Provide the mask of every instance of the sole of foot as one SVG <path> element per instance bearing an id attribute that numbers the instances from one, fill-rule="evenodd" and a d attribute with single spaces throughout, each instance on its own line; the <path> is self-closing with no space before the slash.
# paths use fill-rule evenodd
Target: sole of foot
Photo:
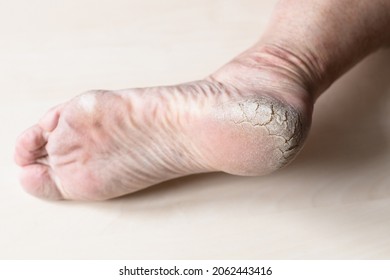
<path id="1" fill-rule="evenodd" d="M 26 191 L 38 197 L 48 199 L 93 200 L 103 200 L 125 195 L 169 179 L 196 173 L 220 171 L 238 175 L 264 175 L 287 165 L 297 154 L 302 147 L 310 125 L 312 104 L 304 95 L 295 93 L 290 86 L 283 88 L 267 83 L 259 87 L 240 86 L 239 82 L 228 83 L 216 75 L 204 80 L 173 86 L 111 91 L 91 91 L 80 95 L 66 103 L 52 109 L 35 125 L 23 133 L 16 142 L 15 162 L 22 167 L 20 181 Z"/>

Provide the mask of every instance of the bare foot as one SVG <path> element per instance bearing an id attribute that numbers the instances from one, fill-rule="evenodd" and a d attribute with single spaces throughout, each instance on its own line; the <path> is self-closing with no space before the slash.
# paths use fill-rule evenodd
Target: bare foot
<path id="1" fill-rule="evenodd" d="M 261 175 L 274 171 L 290 162 L 301 148 L 310 125 L 313 102 L 306 86 L 295 71 L 286 72 L 280 65 L 281 58 L 269 50 L 257 56 L 257 67 L 252 67 L 250 55 L 237 59 L 204 80 L 174 86 L 112 91 L 91 91 L 78 96 L 66 103 L 52 109 L 34 126 L 23 133 L 16 142 L 15 162 L 22 167 L 21 182 L 27 192 L 42 198 L 52 199 L 103 200 L 127 194 L 166 180 L 195 173 L 219 171 L 240 175 Z"/>

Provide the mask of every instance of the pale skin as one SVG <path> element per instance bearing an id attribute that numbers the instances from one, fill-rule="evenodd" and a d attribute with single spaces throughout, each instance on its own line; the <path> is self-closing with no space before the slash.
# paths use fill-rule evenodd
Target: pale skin
<path id="1" fill-rule="evenodd" d="M 310 127 L 314 102 L 335 80 L 369 54 L 390 44 L 390 0 L 281 0 L 276 7 L 267 29 L 256 44 L 204 79 L 189 83 L 165 87 L 142 88 L 110 91 L 89 91 L 53 108 L 42 117 L 37 124 L 23 132 L 16 142 L 15 161 L 21 168 L 20 182 L 28 193 L 44 199 L 103 200 L 125 195 L 169 179 L 196 173 L 220 171 L 238 175 L 262 175 L 277 170 L 290 162 L 301 149 Z"/>

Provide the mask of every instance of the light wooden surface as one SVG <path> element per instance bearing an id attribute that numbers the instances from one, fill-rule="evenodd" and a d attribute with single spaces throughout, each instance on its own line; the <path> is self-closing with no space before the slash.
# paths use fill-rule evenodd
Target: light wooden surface
<path id="1" fill-rule="evenodd" d="M 192 176 L 164 183 L 133 195 L 106 202 L 92 203 L 68 202 L 45 202 L 29 196 L 22 191 L 17 180 L 18 169 L 12 159 L 14 140 L 21 131 L 35 122 L 48 108 L 85 90 L 101 88 L 111 89 L 177 83 L 202 78 L 255 42 L 265 27 L 275 1 L 242 0 L 238 1 L 199 0 L 139 1 L 84 0 L 54 1 L 0 0 L 0 123 L 1 127 L 0 152 L 0 259 L 36 258 L 145 259 L 250 259 L 254 258 L 283 259 L 390 258 L 390 51 L 381 51 L 368 58 L 341 79 L 317 102 L 312 129 L 304 150 L 290 166 L 274 174 L 263 177 L 239 177 L 222 174 Z"/>

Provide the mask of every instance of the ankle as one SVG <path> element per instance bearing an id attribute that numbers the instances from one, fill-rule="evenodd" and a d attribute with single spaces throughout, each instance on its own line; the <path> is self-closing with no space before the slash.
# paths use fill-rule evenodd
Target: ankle
<path id="1" fill-rule="evenodd" d="M 249 95 L 264 94 L 269 94 L 298 108 L 307 107 L 312 107 L 314 101 L 322 90 L 322 82 L 324 79 L 320 73 L 321 65 L 318 61 L 299 54 L 295 51 L 277 45 L 267 44 L 258 44 L 238 56 L 211 75 L 210 79 L 219 81 L 225 84 L 233 85 L 243 93 Z"/>

